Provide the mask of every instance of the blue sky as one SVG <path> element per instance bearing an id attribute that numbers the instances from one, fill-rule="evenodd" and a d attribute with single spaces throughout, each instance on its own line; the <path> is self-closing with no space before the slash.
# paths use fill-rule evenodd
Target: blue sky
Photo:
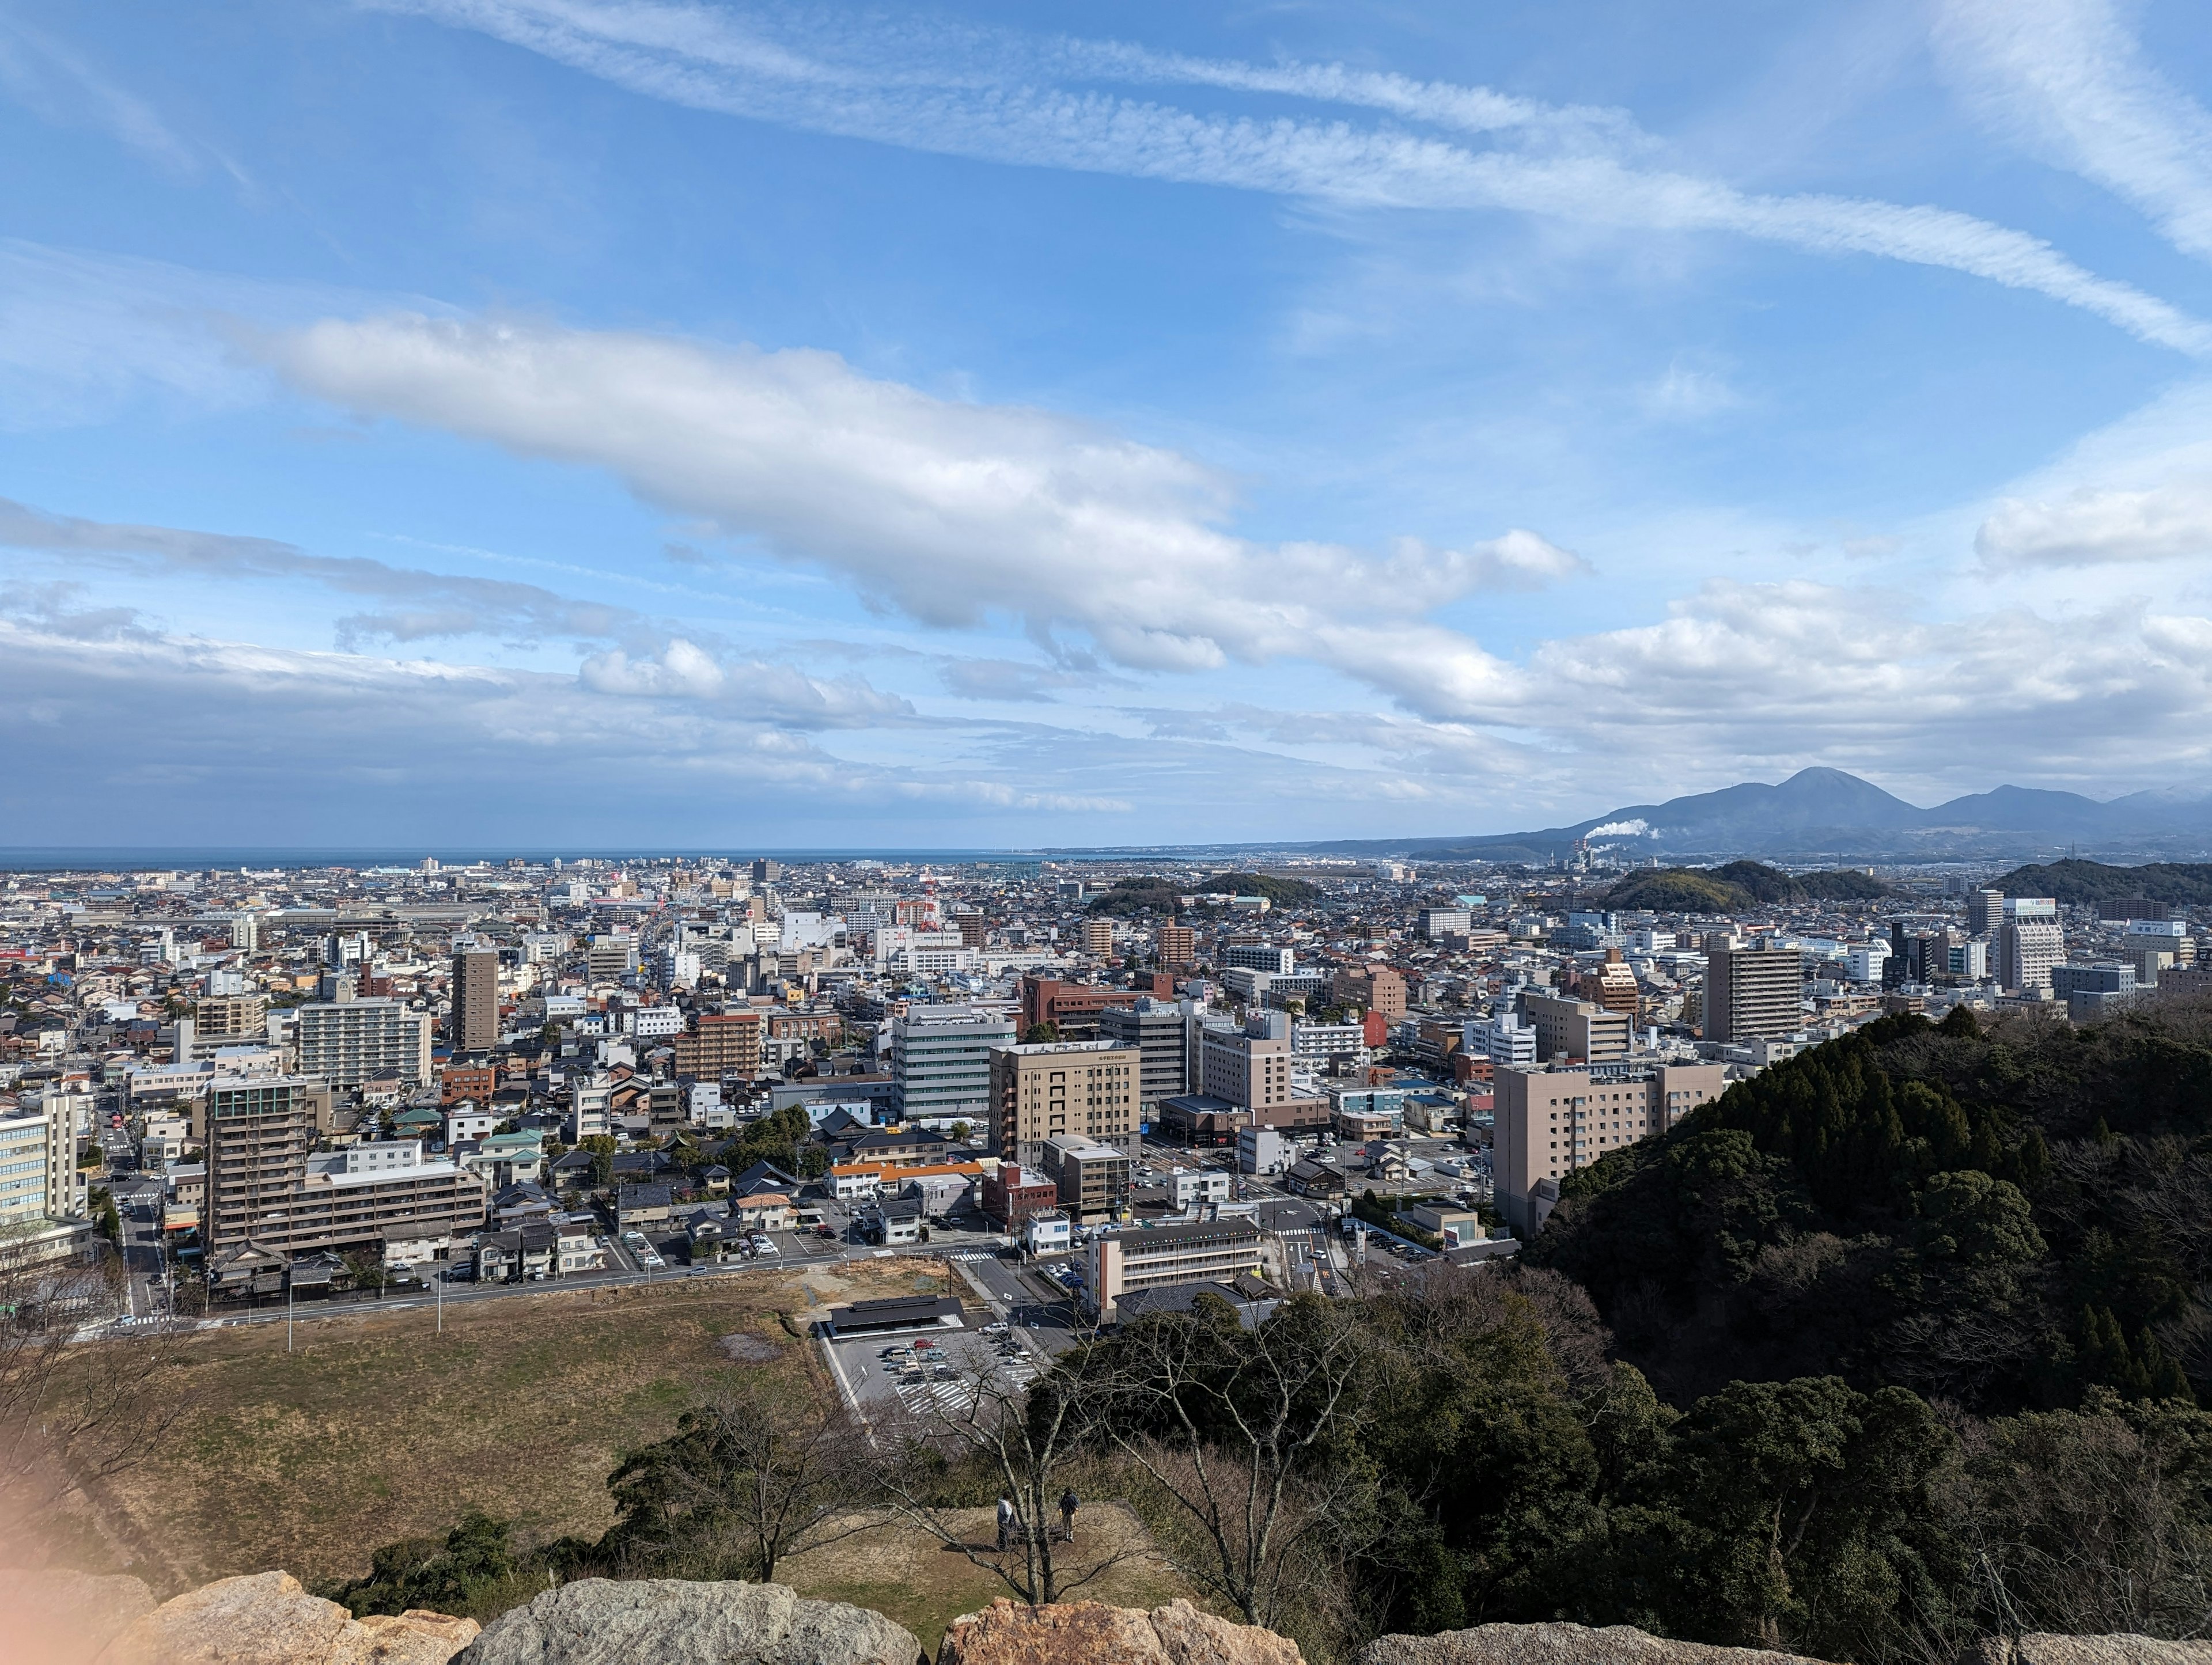
<path id="1" fill-rule="evenodd" d="M 1025 846 L 1499 831 L 1825 763 L 1926 802 L 2008 781 L 2092 793 L 2212 786 L 2212 33 L 2196 8 L 2035 0 L 1814 5 L 734 7 L 592 0 L 299 0 L 215 8 L 0 0 L 0 805 L 12 842 Z"/>

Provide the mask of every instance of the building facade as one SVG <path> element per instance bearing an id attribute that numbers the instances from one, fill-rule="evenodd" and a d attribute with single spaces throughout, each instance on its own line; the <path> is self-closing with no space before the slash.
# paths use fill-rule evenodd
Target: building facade
<path id="1" fill-rule="evenodd" d="M 1735 1042 L 1784 1037 L 1804 1028 L 1802 957 L 1799 950 L 1715 946 L 1708 951 L 1703 1030 L 1704 1037 L 1717 1042 Z"/>
<path id="2" fill-rule="evenodd" d="M 1102 1323 L 1115 1321 L 1118 1299 L 1133 1291 L 1223 1279 L 1261 1269 L 1266 1238 L 1257 1228 L 1244 1221 L 1228 1220 L 1168 1225 L 1145 1231 L 1102 1234 L 1091 1243 L 1085 1301 Z"/>
<path id="3" fill-rule="evenodd" d="M 988 1077 L 993 1153 L 1031 1170 L 1043 1165 L 1051 1140 L 1085 1139 L 1112 1146 L 1132 1158 L 1139 1150 L 1143 1053 L 1140 1048 L 1110 1040 L 997 1045 L 988 1054 Z"/>
<path id="4" fill-rule="evenodd" d="M 394 997 L 302 1006 L 296 1010 L 300 1074 L 322 1079 L 337 1086 L 355 1087 L 380 1073 L 395 1073 L 403 1086 L 419 1086 L 430 1080 L 431 1018 Z"/>
<path id="5" fill-rule="evenodd" d="M 1542 1224 L 1534 1194 L 1540 1182 L 1549 1182 L 1555 1196 L 1558 1181 L 1618 1149 L 1664 1130 L 1699 1105 L 1716 1100 L 1726 1088 L 1724 1065 L 1626 1064 L 1577 1068 L 1499 1069 L 1494 1079 L 1493 1177 L 1497 1202 L 1507 1222 L 1525 1237 Z"/>
<path id="6" fill-rule="evenodd" d="M 1565 996 L 1528 991 L 1520 997 L 1521 1017 L 1534 1032 L 1536 1060 L 1573 1059 L 1593 1064 L 1618 1062 L 1628 1058 L 1633 1036 L 1631 1018 L 1589 1002 Z"/>
<path id="7" fill-rule="evenodd" d="M 448 1034 L 454 1052 L 467 1054 L 489 1053 L 499 1042 L 498 981 L 498 954 L 495 950 L 470 949 L 456 951 L 452 957 L 449 991 L 452 1005 Z"/>
<path id="8" fill-rule="evenodd" d="M 994 1120 L 993 1051 L 1016 1042 L 1013 1020 L 962 1005 L 917 1005 L 892 1021 L 891 1062 L 896 1109 L 904 1120 L 955 1115 L 988 1125 Z"/>
<path id="9" fill-rule="evenodd" d="M 1163 1100 L 1185 1093 L 1188 1087 L 1184 1014 L 1180 1006 L 1146 996 L 1130 1006 L 1106 1007 L 1098 1015 L 1098 1038 L 1122 1046 L 1134 1046 L 1141 1054 L 1138 1103 L 1140 1121 L 1149 1121 L 1156 1106 Z"/>

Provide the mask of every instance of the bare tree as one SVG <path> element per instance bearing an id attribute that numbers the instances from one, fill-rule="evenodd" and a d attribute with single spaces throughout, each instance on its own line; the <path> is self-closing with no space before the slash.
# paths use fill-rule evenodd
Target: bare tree
<path id="1" fill-rule="evenodd" d="M 711 1566 L 767 1582 L 786 1559 L 847 1536 L 870 1523 L 853 1513 L 868 1500 L 871 1474 L 863 1432 L 810 1363 L 796 1383 L 780 1373 L 749 1375 L 683 1417 L 674 1436 L 632 1455 L 607 1482 L 623 1511 L 609 1547 L 637 1559 Z"/>
<path id="2" fill-rule="evenodd" d="M 1137 1552 L 1126 1545 L 1073 1567 L 1060 1555 L 1049 1524 L 1066 1477 L 1097 1435 L 1108 1401 L 1096 1377 L 1094 1350 L 1085 1347 L 1063 1357 L 1047 1375 L 1025 1391 L 1014 1386 L 979 1349 L 954 1364 L 957 1390 L 900 1425 L 886 1425 L 879 1434 L 887 1447 L 881 1481 L 888 1503 L 900 1516 L 1001 1581 L 1028 1606 L 1050 1605 L 1089 1583 Z M 975 1544 L 949 1519 L 939 1482 L 945 1466 L 984 1471 L 1015 1505 L 1014 1528 L 1003 1543 Z"/>
<path id="3" fill-rule="evenodd" d="M 1272 1624 L 1317 1535 L 1346 1519 L 1359 1483 L 1351 1466 L 1326 1461 L 1328 1444 L 1353 1432 L 1361 1411 L 1355 1387 L 1367 1349 L 1356 1315 L 1342 1303 L 1300 1295 L 1255 1329 L 1246 1329 L 1226 1303 L 1201 1297 L 1194 1311 L 1146 1316 L 1111 1343 L 1113 1413 L 1103 1422 L 1103 1434 L 1139 1468 L 1164 1502 L 1174 1522 L 1164 1536 L 1164 1550 L 1181 1571 L 1236 1607 L 1249 1624 Z"/>
<path id="4" fill-rule="evenodd" d="M 153 1323 L 125 1331 L 103 1328 L 114 1312 L 118 1264 L 104 1251 L 95 1261 L 42 1258 L 20 1242 L 0 1241 L 0 1540 L 31 1535 L 65 1501 L 143 1461 L 186 1411 L 188 1400 L 179 1376 L 182 1329 Z"/>

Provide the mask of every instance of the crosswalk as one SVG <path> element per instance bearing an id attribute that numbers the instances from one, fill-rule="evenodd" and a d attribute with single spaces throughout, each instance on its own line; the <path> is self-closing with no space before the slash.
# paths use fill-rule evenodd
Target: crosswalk
<path id="1" fill-rule="evenodd" d="M 972 1262 L 994 1260 L 998 1258 L 994 1252 L 986 1250 L 960 1250 L 947 1252 L 944 1258 L 950 1261 Z"/>

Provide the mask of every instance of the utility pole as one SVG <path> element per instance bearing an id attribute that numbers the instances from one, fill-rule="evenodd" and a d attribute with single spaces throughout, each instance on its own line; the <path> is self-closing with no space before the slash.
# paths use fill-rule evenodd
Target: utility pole
<path id="1" fill-rule="evenodd" d="M 288 1265 L 285 1277 L 287 1297 L 287 1354 L 293 1352 L 295 1303 L 294 1299 L 294 1286 L 290 1269 Z"/>
<path id="2" fill-rule="evenodd" d="M 436 1295 L 437 1334 L 442 1336 L 442 1295 L 445 1279 L 445 1267 L 434 1267 L 436 1277 Z"/>

